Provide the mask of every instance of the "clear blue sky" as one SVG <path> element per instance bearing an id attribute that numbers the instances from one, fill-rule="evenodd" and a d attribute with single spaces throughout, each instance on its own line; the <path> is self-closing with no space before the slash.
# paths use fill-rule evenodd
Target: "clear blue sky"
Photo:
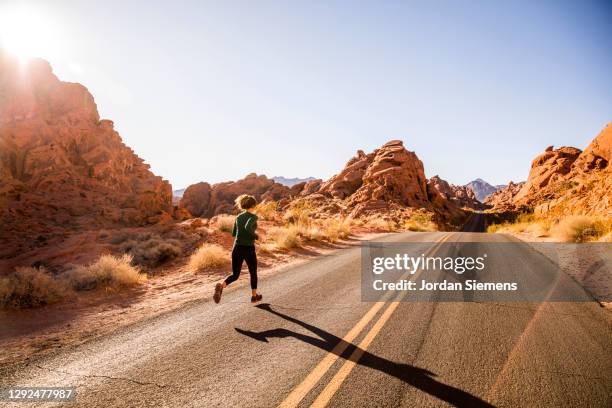
<path id="1" fill-rule="evenodd" d="M 179 1 L 12 1 L 0 0 L 0 18 L 24 2 L 29 11 L 19 25 L 36 44 L 44 44 L 39 53 L 49 59 L 60 79 L 83 83 L 93 93 L 102 117 L 112 119 L 125 142 L 152 166 L 152 170 L 179 188 L 198 181 L 216 182 L 240 178 L 250 172 L 274 175 L 327 178 L 338 172 L 357 149 L 369 151 L 392 139 L 400 139 L 423 160 L 427 176 L 438 175 L 458 185 L 479 177 L 495 184 L 526 179 L 532 158 L 550 144 L 585 147 L 612 117 L 612 7 L 609 2 L 519 1 L 436 1 L 411 2 Z"/>

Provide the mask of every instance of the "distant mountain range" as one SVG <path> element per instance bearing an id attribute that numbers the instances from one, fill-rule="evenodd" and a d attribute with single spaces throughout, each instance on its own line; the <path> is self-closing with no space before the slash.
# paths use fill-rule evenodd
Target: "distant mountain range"
<path id="1" fill-rule="evenodd" d="M 186 189 L 187 188 L 181 188 L 183 189 L 173 190 L 173 196 L 176 197 L 182 198 L 183 195 Z"/>
<path id="2" fill-rule="evenodd" d="M 298 178 L 288 178 L 280 176 L 276 176 L 271 179 L 278 183 L 286 186 L 291 187 L 302 182 L 307 182 L 315 179 L 314 177 Z"/>
<path id="3" fill-rule="evenodd" d="M 483 202 L 488 196 L 492 194 L 496 191 L 505 187 L 505 185 L 498 185 L 494 186 L 483 180 L 479 178 L 470 182 L 465 186 L 472 188 L 478 201 Z"/>

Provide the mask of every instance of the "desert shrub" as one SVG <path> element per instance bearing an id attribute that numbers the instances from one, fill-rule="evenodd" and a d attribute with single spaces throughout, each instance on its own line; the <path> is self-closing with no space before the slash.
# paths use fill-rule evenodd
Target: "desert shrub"
<path id="1" fill-rule="evenodd" d="M 279 227 L 271 228 L 268 232 L 268 234 L 272 239 L 277 248 L 284 249 L 289 249 L 299 247 L 301 244 L 300 232 L 300 228 L 293 226 L 288 226 L 284 227 Z"/>
<path id="2" fill-rule="evenodd" d="M 564 218 L 556 225 L 551 228 L 551 234 L 562 241 L 567 242 L 583 242 L 596 240 L 606 235 L 612 231 L 612 220 L 588 216 L 569 216 Z"/>
<path id="3" fill-rule="evenodd" d="M 395 225 L 396 224 L 391 221 L 380 218 L 374 218 L 368 220 L 365 225 L 367 227 L 376 230 L 384 231 L 386 232 L 396 230 Z"/>
<path id="4" fill-rule="evenodd" d="M 153 238 L 154 238 L 155 235 L 153 233 L 149 232 L 144 232 L 136 234 L 135 239 L 138 241 L 147 241 Z"/>
<path id="5" fill-rule="evenodd" d="M 352 218 L 331 218 L 325 219 L 322 223 L 322 227 L 325 239 L 331 242 L 335 242 L 339 239 L 344 239 L 349 237 L 351 230 L 352 222 Z"/>
<path id="6" fill-rule="evenodd" d="M 353 226 L 360 227 L 364 226 L 366 223 L 361 219 L 353 219 L 352 222 Z"/>
<path id="7" fill-rule="evenodd" d="M 278 218 L 278 214 L 277 210 L 278 204 L 276 201 L 269 201 L 263 202 L 258 204 L 255 208 L 255 212 L 260 219 L 269 221 L 273 221 Z"/>
<path id="8" fill-rule="evenodd" d="M 536 221 L 534 213 L 522 212 L 515 218 L 517 219 L 513 222 L 516 224 L 520 224 L 524 223 L 528 224 L 533 222 Z"/>
<path id="9" fill-rule="evenodd" d="M 417 212 L 412 214 L 409 218 L 403 220 L 400 224 L 400 228 L 405 230 L 417 232 L 436 231 L 437 229 L 436 224 L 434 223 L 430 214 Z"/>
<path id="10" fill-rule="evenodd" d="M 276 248 L 276 246 L 272 243 L 263 243 L 258 245 L 258 249 L 259 253 L 264 254 L 269 254 L 273 253 Z"/>
<path id="11" fill-rule="evenodd" d="M 120 244 L 124 242 L 130 238 L 130 235 L 124 231 L 113 236 L 110 241 L 111 243 L 116 245 Z"/>
<path id="12" fill-rule="evenodd" d="M 139 269 L 132 265 L 132 256 L 125 253 L 122 257 L 118 257 L 111 255 L 103 255 L 96 261 L 88 265 L 77 266 L 64 274 L 64 278 L 73 289 L 78 290 L 90 290 L 101 286 L 116 287 L 116 288 L 133 286 L 144 281 L 145 275 L 140 273 Z"/>
<path id="13" fill-rule="evenodd" d="M 163 235 L 163 238 L 167 239 L 184 240 L 188 239 L 189 235 L 189 234 L 183 231 L 178 229 L 173 229 L 175 230 L 170 231 Z"/>
<path id="14" fill-rule="evenodd" d="M 305 228 L 302 234 L 303 237 L 311 241 L 323 241 L 327 239 L 326 235 L 322 228 L 316 225 L 312 225 L 312 226 Z"/>
<path id="15" fill-rule="evenodd" d="M 215 225 L 218 230 L 222 232 L 232 232 L 233 226 L 234 226 L 235 218 L 234 216 L 225 214 L 221 214 L 223 215 L 218 215 L 216 218 Z"/>
<path id="16" fill-rule="evenodd" d="M 526 232 L 546 233 L 550 223 L 537 219 L 533 213 L 524 211 L 519 213 L 488 214 L 487 219 L 490 224 L 487 227 L 487 232 L 491 233 Z M 540 225 L 534 225 L 537 223 L 543 223 Z"/>
<path id="17" fill-rule="evenodd" d="M 404 221 L 402 225 L 403 229 L 414 232 L 420 232 L 427 231 L 428 229 L 420 223 L 413 220 L 409 219 Z"/>
<path id="18" fill-rule="evenodd" d="M 36 307 L 56 302 L 66 297 L 71 295 L 72 292 L 69 286 L 62 280 L 57 279 L 43 268 L 25 267 L 19 267 L 13 272 L 6 276 L 0 277 L 0 307 L 18 309 Z"/>
<path id="19" fill-rule="evenodd" d="M 148 235 L 144 237 L 138 237 L 134 240 L 129 240 L 123 243 L 122 247 L 123 251 L 132 255 L 132 260 L 133 264 L 153 267 L 175 258 L 182 253 L 180 242 L 174 239 L 163 239 L 156 235 Z"/>
<path id="20" fill-rule="evenodd" d="M 487 232 L 494 233 L 507 233 L 511 232 L 520 233 L 525 232 L 531 224 L 522 222 L 520 223 L 504 222 L 497 224 L 492 224 L 487 227 Z"/>
<path id="21" fill-rule="evenodd" d="M 489 233 L 493 233 L 502 232 L 500 231 L 504 224 L 502 223 L 498 223 L 494 224 L 491 224 L 487 226 L 487 232 Z"/>
<path id="22" fill-rule="evenodd" d="M 312 209 L 306 202 L 302 201 L 297 201 L 290 206 L 285 212 L 283 216 L 283 220 L 288 224 L 302 224 L 309 225 L 311 216 Z"/>
<path id="23" fill-rule="evenodd" d="M 230 254 L 220 246 L 215 244 L 204 244 L 197 249 L 191 256 L 188 265 L 190 270 L 194 273 L 223 266 L 230 262 Z"/>
<path id="24" fill-rule="evenodd" d="M 612 232 L 608 232 L 597 241 L 601 242 L 612 242 Z"/>
<path id="25" fill-rule="evenodd" d="M 538 237 L 545 237 L 549 236 L 549 233 L 551 226 L 550 222 L 547 220 L 539 220 L 541 221 L 536 221 L 530 224 L 528 223 L 523 231 L 534 235 Z"/>

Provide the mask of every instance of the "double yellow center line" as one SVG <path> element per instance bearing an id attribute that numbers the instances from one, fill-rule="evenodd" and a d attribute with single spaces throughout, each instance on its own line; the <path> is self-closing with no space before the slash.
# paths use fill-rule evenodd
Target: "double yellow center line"
<path id="1" fill-rule="evenodd" d="M 302 400 L 316 385 L 354 340 L 386 304 L 393 292 L 386 292 L 381 301 L 376 302 L 359 321 L 342 339 L 317 365 L 307 376 L 285 399 L 278 408 L 295 408 Z M 348 376 L 358 361 L 391 316 L 399 304 L 399 300 L 404 294 L 400 292 L 388 306 L 357 347 L 315 400 L 311 406 L 321 408 L 326 406 Z M 435 252 L 441 244 L 449 238 L 450 233 L 438 239 L 435 244 L 426 254 L 430 255 Z M 414 275 L 414 280 L 420 275 L 420 271 Z"/>

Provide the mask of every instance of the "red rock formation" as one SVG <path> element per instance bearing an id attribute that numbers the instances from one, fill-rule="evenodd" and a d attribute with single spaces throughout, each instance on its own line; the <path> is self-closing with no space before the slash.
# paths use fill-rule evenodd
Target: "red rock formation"
<path id="1" fill-rule="evenodd" d="M 515 183 L 511 181 L 508 185 L 502 189 L 498 190 L 490 195 L 486 198 L 484 204 L 491 206 L 494 212 L 500 212 L 511 211 L 515 209 L 513 202 L 515 197 L 521 189 L 526 182 Z"/>
<path id="2" fill-rule="evenodd" d="M 394 139 L 368 155 L 359 149 L 356 156 L 351 159 L 340 173 L 321 185 L 319 192 L 340 199 L 348 198 L 348 204 L 353 207 L 363 203 L 371 207 L 377 202 L 379 206 L 391 202 L 410 207 L 423 207 L 429 205 L 426 181 L 422 163 L 414 153 L 405 149 L 402 142 Z"/>
<path id="3" fill-rule="evenodd" d="M 323 194 L 328 194 L 335 198 L 343 199 L 356 192 L 363 183 L 363 179 L 366 169 L 372 162 L 374 157 L 374 153 L 367 155 L 361 150 L 358 150 L 356 156 L 349 160 L 342 171 L 327 181 L 320 185 L 319 192 Z"/>
<path id="4" fill-rule="evenodd" d="M 432 177 L 428 180 L 428 184 L 430 184 L 448 200 L 451 201 L 461 208 L 477 209 L 478 210 L 483 208 L 482 204 L 477 200 L 474 192 L 470 187 L 451 184 L 436 175 Z"/>
<path id="5" fill-rule="evenodd" d="M 321 179 L 317 179 L 306 182 L 299 194 L 301 196 L 305 196 L 310 195 L 316 193 L 320 190 L 322 184 L 322 180 Z"/>
<path id="6" fill-rule="evenodd" d="M 494 210 L 507 210 L 532 209 L 536 214 L 555 217 L 566 215 L 594 215 L 608 217 L 612 216 L 612 171 L 609 165 L 612 149 L 612 123 L 606 126 L 584 151 L 571 147 L 565 147 L 555 150 L 550 147 L 533 161 L 531 170 L 527 181 L 516 194 L 495 194 L 486 202 L 494 205 Z"/>
<path id="7" fill-rule="evenodd" d="M 339 209 L 345 207 L 353 217 L 370 216 L 385 212 L 389 213 L 406 208 L 423 209 L 436 213 L 440 219 L 445 219 L 464 216 L 463 212 L 434 189 L 428 187 L 422 163 L 414 153 L 405 149 L 402 141 L 392 140 L 368 155 L 359 149 L 355 157 L 349 160 L 341 172 L 322 184 L 315 194 L 308 195 L 309 185 L 305 186 L 302 195 L 321 206 L 324 197 L 334 200 L 343 200 L 335 205 L 325 204 L 325 208 Z"/>
<path id="8" fill-rule="evenodd" d="M 538 156 L 533 160 L 528 178 L 525 184 L 513 200 L 517 203 L 523 202 L 528 203 L 529 197 L 546 187 L 549 183 L 553 184 L 561 180 L 570 172 L 572 165 L 581 153 L 580 149 L 572 147 L 562 147 L 553 151 L 552 145 L 542 154 Z"/>
<path id="9" fill-rule="evenodd" d="M 149 167 L 125 145 L 109 120 L 100 120 L 93 97 L 82 84 L 59 82 L 46 61 L 35 59 L 22 67 L 15 59 L 0 53 L 0 225 L 1 257 L 10 257 L 17 251 L 24 251 L 45 243 L 50 235 L 66 235 L 66 231 L 97 228 L 112 225 L 133 225 L 149 223 L 167 217 L 172 210 L 172 194 L 170 184 L 150 172 Z"/>
<path id="10" fill-rule="evenodd" d="M 203 182 L 199 182 L 188 187 L 184 192 L 179 204 L 180 207 L 188 210 L 193 215 L 198 217 L 208 213 L 211 195 L 211 187 L 209 183 Z"/>
<path id="11" fill-rule="evenodd" d="M 218 214 L 235 212 L 234 199 L 241 194 L 251 194 L 259 201 L 278 201 L 293 196 L 297 196 L 302 186 L 297 185 L 291 188 L 275 182 L 264 175 L 258 175 L 252 172 L 243 179 L 236 181 L 218 183 L 211 186 L 207 183 L 199 183 L 189 186 L 185 191 L 183 197 L 180 202 L 180 206 L 190 211 L 192 215 L 200 217 L 211 217 Z"/>

